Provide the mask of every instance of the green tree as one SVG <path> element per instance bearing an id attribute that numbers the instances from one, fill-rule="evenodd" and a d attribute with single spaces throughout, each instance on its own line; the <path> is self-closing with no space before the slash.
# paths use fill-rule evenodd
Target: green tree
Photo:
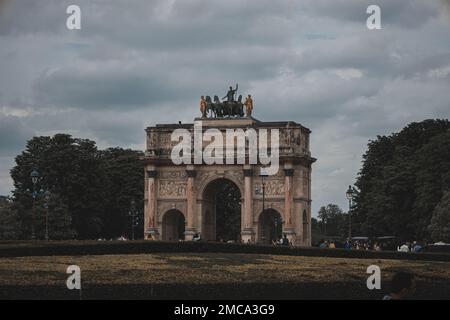
<path id="1" fill-rule="evenodd" d="M 239 236 L 241 231 L 241 201 L 240 203 L 241 196 L 240 192 L 236 185 L 230 181 L 224 180 L 218 187 L 216 198 L 216 224 L 217 240 L 222 239 L 226 241 L 231 240 L 239 240 Z"/>
<path id="2" fill-rule="evenodd" d="M 431 239 L 434 241 L 442 241 L 450 244 L 450 191 L 447 191 L 444 195 L 439 203 L 434 210 L 429 228 L 429 231 L 431 235 Z"/>
<path id="3" fill-rule="evenodd" d="M 19 212 L 26 234 L 30 234 L 30 219 L 32 203 L 31 195 L 33 188 L 30 177 L 30 173 L 35 167 L 40 171 L 41 178 L 36 186 L 37 190 L 47 190 L 54 194 L 59 193 L 71 214 L 73 226 L 80 238 L 90 238 L 98 236 L 102 230 L 102 216 L 104 204 L 104 195 L 103 188 L 105 180 L 104 173 L 101 169 L 101 163 L 100 154 L 94 142 L 90 140 L 74 138 L 66 134 L 57 134 L 53 137 L 35 137 L 27 142 L 26 150 L 16 157 L 16 165 L 11 171 L 11 176 L 14 182 L 15 189 L 13 193 L 15 201 L 18 205 Z M 36 219 L 40 221 L 41 211 L 37 210 Z"/>
<path id="4" fill-rule="evenodd" d="M 128 232 L 131 222 L 127 214 L 130 209 L 131 200 L 136 201 L 137 209 L 142 215 L 144 175 L 143 166 L 141 159 L 143 152 L 113 148 L 102 151 L 97 149 L 95 142 L 90 140 L 74 138 L 66 134 L 57 134 L 52 137 L 35 137 L 27 142 L 26 150 L 16 157 L 16 165 L 11 171 L 11 176 L 14 182 L 14 207 L 18 214 L 21 227 L 24 238 L 29 238 L 31 234 L 31 222 L 33 198 L 33 190 L 38 191 L 35 203 L 35 227 L 37 238 L 43 238 L 45 231 L 45 219 L 46 211 L 43 207 L 43 191 L 48 190 L 52 195 L 49 210 L 49 230 L 51 238 L 62 239 L 67 239 L 75 237 L 82 239 L 90 239 L 100 237 L 114 237 Z M 41 178 L 35 187 L 31 184 L 30 173 L 36 168 L 40 172 Z M 142 228 L 136 230 L 137 234 L 144 234 Z"/>
<path id="5" fill-rule="evenodd" d="M 135 201 L 135 208 L 139 214 L 139 224 L 135 230 L 135 234 L 139 237 L 143 237 L 143 210 L 144 188 L 144 172 L 142 158 L 144 152 L 127 149 L 115 148 L 109 148 L 101 152 L 102 168 L 105 174 L 106 179 L 104 187 L 105 201 L 103 218 L 105 231 L 103 236 L 110 238 L 126 234 L 131 238 L 131 218 L 128 214 L 131 208 L 131 202 Z"/>
<path id="6" fill-rule="evenodd" d="M 74 239 L 77 237 L 77 233 L 74 227 L 71 214 L 65 200 L 58 194 L 51 194 L 50 198 L 47 204 L 48 206 L 48 219 L 49 239 L 54 240 Z M 47 214 L 45 204 L 45 200 L 41 198 L 39 202 L 40 208 L 42 208 L 44 211 L 41 217 L 45 214 Z"/>
<path id="7" fill-rule="evenodd" d="M 319 224 L 322 230 L 323 235 L 328 236 L 339 236 L 344 237 L 346 234 L 346 228 L 348 219 L 347 218 L 347 214 L 343 212 L 339 206 L 335 204 L 328 204 L 327 206 L 323 206 L 319 209 L 318 214 L 318 218 L 321 220 Z"/>
<path id="8" fill-rule="evenodd" d="M 13 208 L 13 204 L 11 199 L 7 197 L 0 196 L 0 240 L 13 240 L 21 238 L 21 228 L 19 218 L 17 211 Z"/>
<path id="9" fill-rule="evenodd" d="M 360 191 L 354 201 L 355 205 L 353 219 L 355 229 L 361 233 L 370 236 L 395 235 L 405 239 L 425 239 L 429 237 L 429 226 L 433 210 L 442 197 L 443 193 L 450 185 L 450 124 L 448 120 L 426 120 L 419 123 L 412 123 L 399 132 L 386 136 L 378 136 L 376 140 L 369 142 L 367 151 L 363 157 L 363 165 L 358 175 L 356 185 Z"/>

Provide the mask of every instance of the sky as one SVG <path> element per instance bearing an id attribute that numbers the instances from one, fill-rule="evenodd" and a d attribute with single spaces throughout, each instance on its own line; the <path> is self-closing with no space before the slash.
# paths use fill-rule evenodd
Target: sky
<path id="1" fill-rule="evenodd" d="M 200 95 L 225 95 L 228 86 L 238 83 L 240 94 L 251 94 L 254 100 L 254 117 L 262 121 L 295 121 L 311 129 L 311 152 L 318 160 L 313 166 L 312 183 L 313 215 L 323 205 L 334 202 L 346 210 L 345 190 L 355 182 L 368 141 L 398 131 L 411 122 L 432 118 L 450 118 L 450 1 L 438 0 L 291 0 L 88 0 L 30 0 L 10 1 L 0 0 L 0 194 L 7 195 L 13 188 L 9 173 L 14 164 L 14 157 L 24 149 L 26 141 L 35 135 L 51 135 L 62 132 L 97 141 L 100 148 L 117 146 L 143 150 L 145 145 L 145 127 L 161 123 L 191 122 L 198 113 Z M 66 26 L 66 7 L 76 3 L 81 9 L 81 30 L 69 30 Z M 369 30 L 366 25 L 367 7 L 376 3 L 381 9 L 381 30 Z"/>

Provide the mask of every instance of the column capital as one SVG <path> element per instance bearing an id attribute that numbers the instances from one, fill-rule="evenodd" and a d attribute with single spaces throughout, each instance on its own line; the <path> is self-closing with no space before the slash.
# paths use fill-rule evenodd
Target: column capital
<path id="1" fill-rule="evenodd" d="M 148 178 L 156 178 L 157 176 L 157 171 L 155 170 L 147 170 L 147 174 Z"/>
<path id="2" fill-rule="evenodd" d="M 245 177 L 252 177 L 253 175 L 253 169 L 243 169 L 244 178 Z"/>
<path id="3" fill-rule="evenodd" d="M 294 175 L 294 169 L 284 169 L 285 176 L 288 176 L 289 177 Z"/>

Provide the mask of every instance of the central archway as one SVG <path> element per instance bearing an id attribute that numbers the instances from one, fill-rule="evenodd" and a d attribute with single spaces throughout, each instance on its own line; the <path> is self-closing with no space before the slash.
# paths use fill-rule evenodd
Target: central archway
<path id="1" fill-rule="evenodd" d="M 219 178 L 208 183 L 203 192 L 202 227 L 202 238 L 208 241 L 240 241 L 241 233 L 241 194 L 240 190 L 236 184 L 230 180 L 225 178 Z"/>

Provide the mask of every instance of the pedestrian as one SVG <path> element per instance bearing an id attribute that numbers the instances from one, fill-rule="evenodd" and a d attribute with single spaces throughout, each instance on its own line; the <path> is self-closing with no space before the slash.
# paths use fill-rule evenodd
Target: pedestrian
<path id="1" fill-rule="evenodd" d="M 286 234 L 284 234 L 282 241 L 281 245 L 282 244 L 284 246 L 289 246 L 290 244 Z"/>
<path id="2" fill-rule="evenodd" d="M 423 248 L 422 247 L 420 244 L 415 241 L 413 243 L 412 250 L 410 251 L 415 252 L 421 252 Z"/>
<path id="3" fill-rule="evenodd" d="M 346 239 L 348 240 L 346 241 L 344 247 L 346 250 L 350 250 L 352 249 L 352 245 L 350 241 L 351 240 Z"/>
<path id="4" fill-rule="evenodd" d="M 200 241 L 201 240 L 201 236 L 200 233 L 196 233 L 195 235 L 194 233 L 193 240 L 194 241 Z"/>
<path id="5" fill-rule="evenodd" d="M 322 241 L 320 245 L 319 244 L 319 248 L 328 248 L 328 244 L 327 241 L 326 241 L 322 239 Z"/>
<path id="6" fill-rule="evenodd" d="M 410 251 L 409 247 L 409 243 L 405 242 L 407 243 L 405 243 L 399 247 L 397 249 L 398 252 L 408 252 Z"/>

